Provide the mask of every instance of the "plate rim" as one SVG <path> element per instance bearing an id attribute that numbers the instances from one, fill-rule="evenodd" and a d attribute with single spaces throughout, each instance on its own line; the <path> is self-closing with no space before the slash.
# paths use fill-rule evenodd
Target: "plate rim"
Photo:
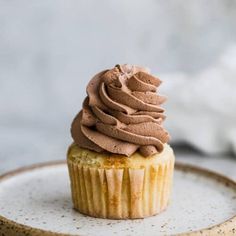
<path id="1" fill-rule="evenodd" d="M 6 235 L 13 235 L 17 232 L 17 235 L 25 235 L 26 233 L 35 236 L 43 235 L 48 236 L 77 236 L 80 234 L 67 234 L 50 231 L 32 227 L 24 224 L 18 223 L 5 217 L 0 214 L 0 234 L 1 233 L 6 233 Z M 175 162 L 175 169 L 177 169 L 186 172 L 193 172 L 215 179 L 220 182 L 224 184 L 228 187 L 235 188 L 236 191 L 236 181 L 224 175 L 211 170 L 190 164 L 183 163 L 179 162 Z M 223 234 L 232 235 L 236 234 L 236 227 L 234 226 L 236 223 L 236 213 L 234 216 L 219 224 L 209 227 L 194 231 L 181 233 L 176 235 L 183 236 L 187 235 L 191 236 L 200 235 L 206 235 L 204 234 L 210 235 Z M 0 175 L 0 184 L 5 180 L 15 176 L 22 173 L 29 172 L 36 169 L 40 169 L 46 167 L 62 165 L 66 165 L 66 160 L 59 160 L 55 161 L 45 162 L 22 167 L 12 170 Z M 2 232 L 1 231 L 1 227 L 4 227 Z"/>

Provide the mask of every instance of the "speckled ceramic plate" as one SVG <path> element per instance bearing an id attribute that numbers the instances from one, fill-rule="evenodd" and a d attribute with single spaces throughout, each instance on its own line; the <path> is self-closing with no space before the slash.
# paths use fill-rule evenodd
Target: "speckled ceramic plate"
<path id="1" fill-rule="evenodd" d="M 61 162 L 55 163 L 48 163 L 22 169 L 6 174 L 0 177 L 0 235 L 63 235 L 84 235 L 95 236 L 129 235 L 142 236 L 183 234 L 198 235 L 218 235 L 216 234 L 232 235 L 236 234 L 236 182 L 212 172 L 182 164 L 176 164 L 174 180 L 174 186 L 171 204 L 167 210 L 161 214 L 150 218 L 135 220 L 112 220 L 100 219 L 84 216 L 73 210 L 71 200 L 69 182 L 66 164 Z"/>

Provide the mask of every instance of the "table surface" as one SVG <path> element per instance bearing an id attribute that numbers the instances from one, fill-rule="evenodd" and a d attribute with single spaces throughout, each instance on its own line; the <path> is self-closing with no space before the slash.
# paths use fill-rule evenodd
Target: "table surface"
<path id="1" fill-rule="evenodd" d="M 178 153 L 176 158 L 178 162 L 192 164 L 207 169 L 217 172 L 230 178 L 235 180 L 236 182 L 236 158 L 231 156 L 224 155 L 218 156 L 207 156 L 194 153 Z"/>

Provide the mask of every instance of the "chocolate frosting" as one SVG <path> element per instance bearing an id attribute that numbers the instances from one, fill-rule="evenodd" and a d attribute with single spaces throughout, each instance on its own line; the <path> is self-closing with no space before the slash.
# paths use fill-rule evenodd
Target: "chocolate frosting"
<path id="1" fill-rule="evenodd" d="M 164 109 L 160 106 L 167 99 L 157 94 L 157 87 L 162 83 L 159 79 L 151 75 L 149 71 L 145 68 L 125 64 L 127 65 L 117 65 L 112 69 L 103 71 L 94 76 L 89 83 L 87 87 L 87 96 L 83 103 L 83 108 L 74 119 L 72 123 L 71 130 L 72 137 L 78 146 L 99 152 L 107 152 L 129 156 L 138 150 L 145 157 L 163 151 L 163 144 L 169 142 L 169 133 L 163 128 L 162 123 L 165 118 Z"/>

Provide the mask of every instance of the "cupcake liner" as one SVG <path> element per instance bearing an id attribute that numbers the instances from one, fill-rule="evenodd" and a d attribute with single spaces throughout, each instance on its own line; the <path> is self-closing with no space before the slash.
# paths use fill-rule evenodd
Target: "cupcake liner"
<path id="1" fill-rule="evenodd" d="M 116 219 L 137 218 L 142 218 L 157 214 L 164 210 L 168 206 L 171 191 L 172 179 L 174 164 L 174 158 L 171 158 L 164 163 L 157 165 L 150 165 L 146 167 L 138 169 L 128 168 L 117 169 L 115 168 L 106 168 L 85 166 L 68 159 L 68 166 L 71 182 L 72 198 L 75 209 L 84 214 L 96 217 Z"/>

